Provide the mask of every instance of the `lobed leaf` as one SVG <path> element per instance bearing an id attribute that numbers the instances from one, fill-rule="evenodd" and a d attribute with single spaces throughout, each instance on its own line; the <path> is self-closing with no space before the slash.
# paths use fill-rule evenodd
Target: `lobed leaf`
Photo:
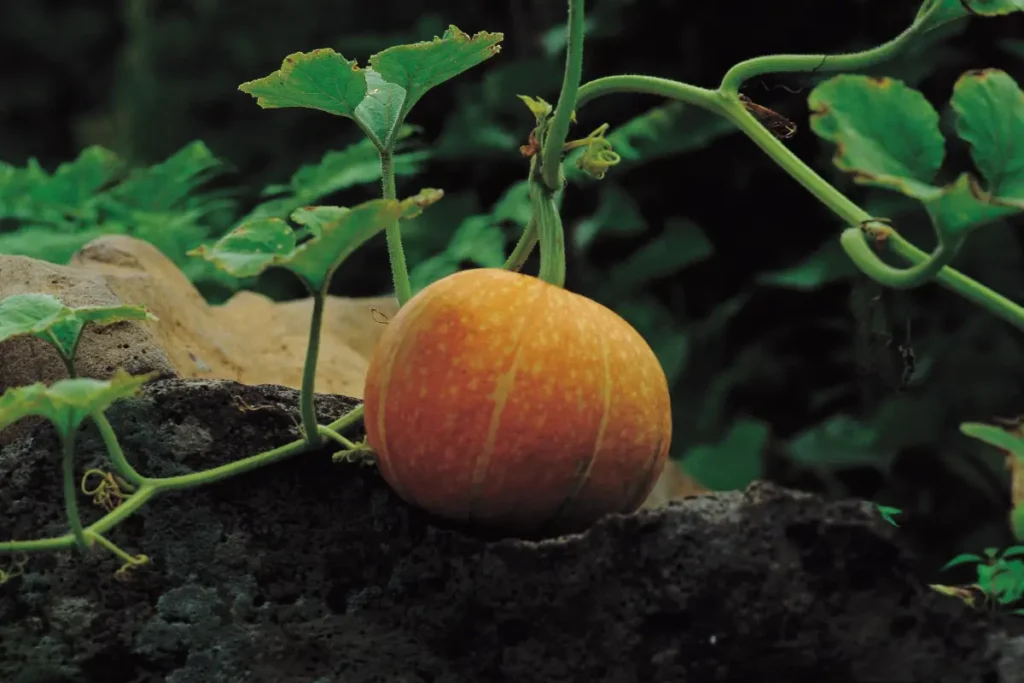
<path id="1" fill-rule="evenodd" d="M 39 293 L 28 293 L 10 296 L 0 300 L 0 342 L 15 336 L 31 335 L 49 342 L 66 358 L 72 358 L 85 324 L 90 322 L 101 325 L 105 325 L 127 320 L 157 320 L 143 306 L 105 306 L 70 308 L 51 295 Z"/>
<path id="2" fill-rule="evenodd" d="M 252 277 L 273 266 L 286 268 L 298 276 L 312 293 L 321 291 L 341 263 L 362 244 L 394 222 L 416 216 L 427 206 L 439 200 L 443 195 L 442 190 L 426 189 L 404 200 L 384 199 L 371 200 L 350 209 L 345 207 L 309 207 L 292 212 L 292 220 L 304 226 L 306 233 L 295 231 L 283 220 L 276 218 L 260 219 L 240 225 L 212 245 L 194 248 L 189 254 L 202 257 L 236 277 Z"/>
<path id="3" fill-rule="evenodd" d="M 1000 70 L 991 69 L 966 72 L 955 83 L 951 106 L 957 115 L 956 126 L 957 134 L 971 146 L 972 160 L 986 182 L 986 192 L 994 197 L 994 202 L 1024 210 L 1024 92 L 1010 75 Z"/>
<path id="4" fill-rule="evenodd" d="M 241 84 L 239 90 L 256 98 L 258 106 L 265 108 L 284 108 L 297 107 L 315 109 L 329 113 L 355 119 L 356 109 L 366 97 L 367 87 L 365 76 L 355 60 L 347 60 L 333 49 L 325 48 L 304 53 L 299 52 L 288 55 L 283 61 L 281 68 L 267 76 Z"/>
<path id="5" fill-rule="evenodd" d="M 120 368 L 109 381 L 89 378 L 77 378 L 60 380 L 48 386 L 40 382 L 7 390 L 0 398 L 0 430 L 21 419 L 30 416 L 44 417 L 53 423 L 62 439 L 68 438 L 90 414 L 101 413 L 118 400 L 135 395 L 142 385 L 154 377 L 156 373 L 132 376 Z"/>
<path id="6" fill-rule="evenodd" d="M 435 87 L 498 54 L 503 33 L 480 32 L 471 36 L 451 24 L 440 39 L 436 36 L 433 40 L 392 47 L 370 57 L 369 64 L 386 82 L 400 86 L 406 94 L 403 106 L 402 119 L 426 92 Z"/>
<path id="7" fill-rule="evenodd" d="M 930 198 L 938 191 L 932 184 L 942 164 L 945 153 L 945 142 L 939 127 L 939 115 L 921 93 L 889 78 L 876 79 L 854 74 L 842 74 L 822 83 L 810 93 L 811 128 L 818 136 L 836 144 L 836 151 L 833 161 L 837 167 L 852 174 L 858 183 L 890 188 L 919 199 Z"/>
<path id="8" fill-rule="evenodd" d="M 430 89 L 469 69 L 497 53 L 503 34 L 482 32 L 470 37 L 453 25 L 442 36 L 430 41 L 392 47 L 370 57 L 368 68 L 360 68 L 355 60 L 348 60 L 332 49 L 325 48 L 303 53 L 294 53 L 285 58 L 280 69 L 265 77 L 239 85 L 240 90 L 257 98 L 257 104 L 264 108 L 298 107 L 314 109 L 355 120 L 379 149 L 391 148 L 403 121 L 415 103 Z"/>

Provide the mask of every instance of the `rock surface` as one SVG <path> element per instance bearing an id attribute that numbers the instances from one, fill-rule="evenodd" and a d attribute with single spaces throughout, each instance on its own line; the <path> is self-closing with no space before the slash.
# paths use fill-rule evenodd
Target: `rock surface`
<path id="1" fill-rule="evenodd" d="M 854 502 L 830 502 L 759 483 L 742 492 L 694 497 L 654 511 L 607 518 L 585 533 L 537 543 L 514 540 L 487 542 L 465 535 L 402 504 L 370 469 L 332 464 L 327 451 L 302 456 L 208 487 L 159 497 L 107 536 L 129 551 L 150 554 L 153 564 L 135 571 L 127 583 L 114 580 L 119 562 L 105 553 L 32 555 L 21 576 L 0 587 L 0 680 L 16 683 L 329 683 L 540 683 L 670 683 L 716 681 L 1010 683 L 1021 669 L 1020 641 L 1008 621 L 929 591 L 915 576 L 915 556 L 868 506 Z M 148 475 L 166 475 L 222 464 L 295 439 L 297 391 L 273 386 L 250 387 L 224 381 L 170 379 L 149 384 L 141 396 L 118 403 L 108 413 L 129 459 Z M 26 538 L 63 532 L 55 438 L 49 427 L 0 449 L 0 537 Z M 102 463 L 100 442 L 92 426 L 82 431 L 78 459 L 82 468 Z M 346 399 L 322 395 L 318 406 L 322 423 L 335 418 L 352 406 Z"/>

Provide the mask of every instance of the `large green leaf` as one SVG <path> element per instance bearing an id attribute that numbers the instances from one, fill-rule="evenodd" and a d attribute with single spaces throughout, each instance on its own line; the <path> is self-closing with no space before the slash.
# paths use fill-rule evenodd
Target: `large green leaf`
<path id="1" fill-rule="evenodd" d="M 945 142 L 939 127 L 939 115 L 921 93 L 889 78 L 876 79 L 853 74 L 843 74 L 831 78 L 817 86 L 809 95 L 809 105 L 812 111 L 810 122 L 812 129 L 817 135 L 837 145 L 833 161 L 838 168 L 853 174 L 856 181 L 864 184 L 890 188 L 920 199 L 934 196 L 937 189 L 931 184 L 941 167 L 945 153 Z"/>
<path id="2" fill-rule="evenodd" d="M 445 31 L 442 37 L 427 41 L 392 47 L 370 57 L 368 64 L 387 82 L 401 87 L 405 93 L 401 119 L 427 91 L 494 56 L 499 52 L 503 34 L 482 32 L 470 36 L 453 25 Z"/>
<path id="3" fill-rule="evenodd" d="M 51 295 L 39 293 L 28 293 L 10 296 L 0 300 L 0 342 L 15 336 L 31 335 L 49 342 L 66 358 L 71 359 L 85 324 L 91 322 L 102 326 L 125 320 L 157 320 L 141 306 L 105 306 L 70 308 Z"/>
<path id="4" fill-rule="evenodd" d="M 1024 209 L 1024 92 L 1010 75 L 1000 70 L 991 69 L 966 73 L 957 80 L 950 103 L 957 115 L 956 129 L 959 136 L 971 145 L 972 160 L 986 182 L 986 189 L 996 202 Z"/>
<path id="5" fill-rule="evenodd" d="M 86 417 L 105 411 L 113 402 L 135 395 L 141 386 L 154 377 L 154 374 L 133 376 L 119 369 L 110 380 L 105 381 L 89 378 L 77 378 L 60 380 L 48 386 L 40 382 L 29 385 L 8 389 L 0 398 L 0 430 L 21 419 L 30 416 L 38 416 L 46 418 L 52 422 L 63 439 L 67 438 L 79 427 Z"/>
<path id="6" fill-rule="evenodd" d="M 663 232 L 612 267 L 598 293 L 598 298 L 624 297 L 632 294 L 652 280 L 674 274 L 713 255 L 714 247 L 697 224 L 685 218 L 669 218 Z"/>
<path id="7" fill-rule="evenodd" d="M 356 109 L 367 95 L 367 84 L 364 73 L 358 66 L 356 60 L 347 60 L 333 49 L 323 48 L 304 53 L 300 52 L 288 55 L 283 61 L 281 68 L 267 76 L 241 84 L 239 90 L 257 98 L 257 104 L 263 108 L 282 108 L 297 107 L 314 109 L 349 118 L 356 119 Z"/>
<path id="8" fill-rule="evenodd" d="M 996 196 L 969 173 L 961 173 L 955 181 L 942 187 L 932 184 L 942 165 L 945 142 L 940 132 L 938 114 L 920 93 L 897 81 L 848 74 L 837 76 L 819 85 L 810 95 L 812 131 L 837 145 L 833 160 L 837 167 L 851 174 L 857 183 L 898 191 L 923 203 L 938 234 L 952 242 L 980 226 L 1024 208 L 1024 197 L 1012 196 L 1020 192 L 1022 172 L 1017 140 L 1020 91 L 1013 80 L 999 72 L 969 72 L 960 79 L 954 101 L 961 136 L 971 143 L 975 159 L 985 178 L 998 183 L 998 192 L 1008 196 Z"/>
<path id="9" fill-rule="evenodd" d="M 344 260 L 369 239 L 396 221 L 416 216 L 427 206 L 439 200 L 444 194 L 440 190 L 426 189 L 404 200 L 382 199 L 371 200 L 350 209 L 343 207 L 311 207 L 293 212 L 292 219 L 305 227 L 305 232 L 293 230 L 285 221 L 276 218 L 262 219 L 240 225 L 212 245 L 190 250 L 190 255 L 201 256 L 236 277 L 252 277 L 273 266 L 287 268 L 298 276 L 312 293 L 321 291 Z M 300 242 L 308 233 L 309 239 Z"/>
<path id="10" fill-rule="evenodd" d="M 300 107 L 318 110 L 355 120 L 379 149 L 391 149 L 401 124 L 415 103 L 431 88 L 463 72 L 497 53 L 503 34 L 481 32 L 471 37 L 451 25 L 443 36 L 430 41 L 392 47 L 370 57 L 368 68 L 360 68 L 355 60 L 347 60 L 333 49 L 320 49 L 305 53 L 295 53 L 286 57 L 280 69 L 263 78 L 243 83 L 238 89 L 257 98 L 257 104 L 264 108 Z"/>

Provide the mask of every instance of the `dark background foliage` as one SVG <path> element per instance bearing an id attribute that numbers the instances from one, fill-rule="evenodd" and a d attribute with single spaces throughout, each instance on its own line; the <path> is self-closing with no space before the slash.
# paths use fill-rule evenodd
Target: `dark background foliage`
<path id="1" fill-rule="evenodd" d="M 1021 413 L 1021 333 L 936 285 L 898 294 L 875 289 L 855 273 L 836 244 L 839 221 L 743 137 L 699 112 L 669 108 L 672 124 L 631 163 L 615 170 L 602 182 L 573 183 L 565 198 L 570 287 L 616 309 L 643 332 L 662 359 L 674 387 L 674 455 L 711 486 L 732 489 L 758 476 L 835 495 L 856 495 L 904 508 L 906 529 L 945 558 L 954 548 L 1006 543 L 1007 480 L 1002 456 L 959 435 L 958 423 Z M 502 54 L 427 95 L 409 118 L 422 129 L 414 144 L 431 155 L 418 174 L 399 178 L 399 195 L 427 185 L 446 189 L 446 199 L 408 227 L 411 266 L 442 250 L 465 218 L 490 213 L 509 187 L 525 178 L 526 164 L 518 154 L 531 122 L 516 93 L 555 99 L 561 76 L 564 6 L 549 0 L 496 2 L 307 0 L 301 3 L 211 0 L 129 0 L 4 2 L 0 18 L 0 160 L 22 167 L 33 157 L 50 172 L 89 145 L 103 145 L 138 167 L 160 162 L 193 140 L 202 140 L 231 170 L 214 182 L 234 200 L 237 217 L 258 203 L 263 186 L 285 182 L 298 168 L 360 139 L 352 123 L 307 110 L 262 110 L 236 86 L 275 70 L 288 53 L 327 46 L 359 61 L 393 44 L 429 39 L 448 27 L 505 32 Z M 675 0 L 590 0 L 584 79 L 632 71 L 713 87 L 735 61 L 771 52 L 851 51 L 884 42 L 910 24 L 919 3 L 912 0 L 750 0 L 686 2 Z M 922 91 L 950 123 L 947 102 L 957 75 L 970 68 L 999 67 L 1024 83 L 1024 20 L 1019 16 L 958 24 L 871 73 L 899 78 Z M 832 167 L 831 148 L 808 131 L 806 98 L 816 78 L 772 77 L 747 84 L 746 95 L 795 121 L 800 131 L 787 145 L 875 215 L 888 216 L 922 248 L 930 248 L 930 229 L 920 207 L 893 194 L 855 186 Z M 975 236 L 955 264 L 1014 300 L 1024 300 L 1020 219 L 991 225 Z M 333 292 L 348 295 L 381 294 L 390 285 L 382 236 L 348 262 L 335 279 Z M 614 128 L 662 103 L 653 98 L 619 96 L 595 102 L 580 113 L 581 136 L 607 120 Z M 298 283 L 276 272 L 253 286 L 280 299 L 303 295 Z M 377 195 L 372 181 L 329 196 L 329 202 L 352 203 Z M 196 277 L 211 300 L 229 295 L 231 286 Z M 948 167 L 966 168 L 966 151 L 950 142 Z M 508 251 L 520 226 L 502 222 Z M 0 233 L 13 234 L 21 225 L 7 220 Z"/>

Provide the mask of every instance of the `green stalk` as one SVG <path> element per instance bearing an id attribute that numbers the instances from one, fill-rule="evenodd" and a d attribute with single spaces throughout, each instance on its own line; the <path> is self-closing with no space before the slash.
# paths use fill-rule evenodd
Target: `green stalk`
<path id="1" fill-rule="evenodd" d="M 404 306 L 407 301 L 412 298 L 412 289 L 403 247 L 399 221 L 396 220 L 386 226 L 385 232 L 395 292 L 399 307 Z M 383 199 L 397 199 L 392 150 L 388 148 L 380 151 L 382 193 Z"/>
<path id="2" fill-rule="evenodd" d="M 537 232 L 536 218 L 532 215 L 529 222 L 516 245 L 512 253 L 507 260 L 503 267 L 505 269 L 519 272 L 525 264 L 539 240 Z"/>
<path id="3" fill-rule="evenodd" d="M 299 440 L 271 450 L 220 466 L 198 472 L 159 479 L 150 479 L 148 483 L 159 491 L 185 489 L 208 485 L 288 458 L 313 449 L 306 440 Z M 314 424 L 313 429 L 319 438 L 319 426 Z M 129 497 L 129 502 L 136 497 L 137 493 Z"/>
<path id="4" fill-rule="evenodd" d="M 333 422 L 327 425 L 328 429 L 336 432 L 340 432 L 350 426 L 362 420 L 364 413 L 364 405 L 360 405 Z"/>
<path id="5" fill-rule="evenodd" d="M 554 192 L 561 190 L 564 180 L 560 163 L 572 118 L 576 108 L 577 96 L 582 75 L 583 48 L 585 27 L 584 0 L 568 0 L 567 49 L 564 75 L 558 101 L 543 142 L 541 172 L 543 180 L 548 189 Z"/>
<path id="6" fill-rule="evenodd" d="M 578 108 L 601 96 L 619 93 L 640 93 L 660 96 L 698 106 L 729 119 L 736 126 L 778 165 L 849 226 L 859 226 L 874 218 L 827 182 L 766 129 L 734 98 L 721 93 L 670 80 L 645 76 L 621 75 L 598 79 L 580 87 L 578 98 Z M 892 230 L 885 242 L 891 251 L 915 266 L 927 263 L 927 268 L 911 273 L 908 282 L 938 266 L 935 281 L 1024 331 L 1024 308 L 967 276 L 942 263 L 950 256 L 949 249 L 929 255 Z M 852 234 L 840 242 L 847 252 L 854 247 L 851 257 L 861 269 L 869 269 L 873 275 L 887 278 L 886 265 L 870 248 L 860 249 Z"/>
<path id="7" fill-rule="evenodd" d="M 322 435 L 332 440 L 350 450 L 355 450 L 359 447 L 350 440 L 338 433 L 328 427 L 320 426 L 319 430 Z"/>
<path id="8" fill-rule="evenodd" d="M 78 491 L 74 468 L 75 433 L 72 431 L 62 438 L 62 459 L 63 491 L 66 515 L 70 526 L 72 536 L 76 545 L 86 551 L 90 546 L 84 532 L 78 509 L 77 495 Z"/>
<path id="9" fill-rule="evenodd" d="M 103 413 L 97 411 L 90 415 L 97 427 L 105 446 L 114 469 L 126 482 L 137 488 L 143 486 L 147 480 L 132 467 L 125 457 L 113 428 Z"/>
<path id="10" fill-rule="evenodd" d="M 564 287 L 566 274 L 564 232 L 560 216 L 554 200 L 554 193 L 537 178 L 531 178 L 530 183 L 530 196 L 533 215 L 536 221 L 540 245 L 540 265 L 538 277 L 542 280 L 557 287 Z"/>
<path id="11" fill-rule="evenodd" d="M 938 3 L 932 9 L 894 39 L 874 48 L 854 53 L 831 55 L 801 55 L 785 54 L 761 56 L 743 61 L 728 70 L 719 87 L 719 91 L 729 95 L 736 96 L 744 82 L 756 77 L 768 74 L 803 72 L 846 72 L 859 71 L 891 59 L 920 34 L 930 14 L 936 10 Z"/>
<path id="12" fill-rule="evenodd" d="M 301 417 L 305 441 L 313 448 L 319 447 L 322 442 L 319 432 L 315 406 L 315 391 L 316 369 L 318 359 L 322 322 L 326 296 L 327 284 L 313 295 L 313 308 L 306 356 L 303 371 L 300 402 Z"/>

